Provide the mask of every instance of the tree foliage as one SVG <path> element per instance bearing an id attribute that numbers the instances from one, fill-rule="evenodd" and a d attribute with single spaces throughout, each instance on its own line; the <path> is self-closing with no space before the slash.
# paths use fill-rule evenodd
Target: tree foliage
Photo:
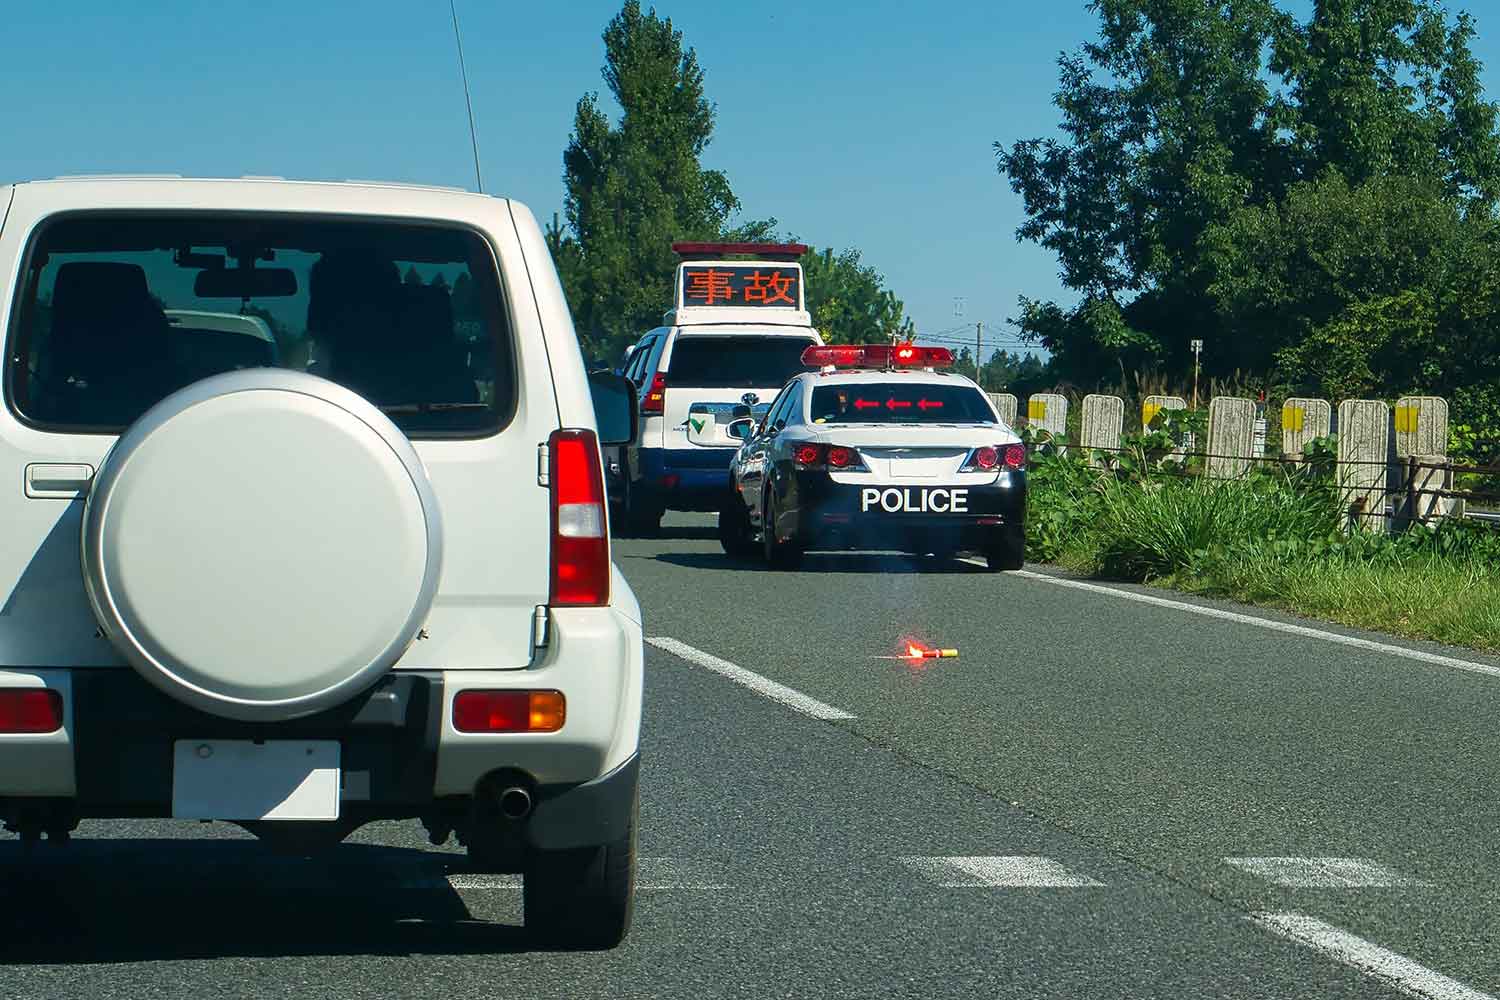
<path id="1" fill-rule="evenodd" d="M 1251 371 L 1326 392 L 1473 385 L 1496 347 L 1484 332 L 1494 314 L 1494 211 L 1500 195 L 1500 150 L 1495 106 L 1483 99 L 1471 16 L 1448 17 L 1435 0 L 1317 0 L 1304 22 L 1267 0 L 1095 0 L 1100 36 L 1059 60 L 1062 138 L 996 143 L 999 169 L 1023 200 L 1026 216 L 1017 234 L 1057 253 L 1062 280 L 1081 297 L 1073 309 L 1024 299 L 1015 325 L 1055 353 L 1058 368 L 1069 380 L 1088 381 L 1155 361 L 1180 371 L 1189 366 L 1188 340 L 1202 337 L 1207 375 Z"/>
<path id="2" fill-rule="evenodd" d="M 904 316 L 904 305 L 884 284 L 884 279 L 873 267 L 862 264 L 860 251 L 849 249 L 838 253 L 830 248 L 810 251 L 802 257 L 805 302 L 815 325 L 827 343 L 872 343 L 913 336 L 915 332 L 911 321 Z"/>

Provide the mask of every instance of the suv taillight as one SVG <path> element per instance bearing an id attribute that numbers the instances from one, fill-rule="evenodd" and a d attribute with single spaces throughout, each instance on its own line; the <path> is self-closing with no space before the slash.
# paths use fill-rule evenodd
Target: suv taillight
<path id="1" fill-rule="evenodd" d="M 23 734 L 42 734 L 54 732 L 62 727 L 63 707 L 61 693 L 51 689 L 29 688 L 0 690 L 0 733 Z"/>
<path id="2" fill-rule="evenodd" d="M 609 602 L 610 557 L 606 518 L 606 502 L 597 436 L 590 430 L 565 429 L 553 432 L 549 441 L 552 537 L 551 541 L 550 606 L 602 606 Z"/>
<path id="3" fill-rule="evenodd" d="M 656 372 L 646 395 L 641 404 L 640 410 L 641 414 L 662 414 L 664 410 L 664 396 L 667 386 L 667 380 L 664 372 Z"/>

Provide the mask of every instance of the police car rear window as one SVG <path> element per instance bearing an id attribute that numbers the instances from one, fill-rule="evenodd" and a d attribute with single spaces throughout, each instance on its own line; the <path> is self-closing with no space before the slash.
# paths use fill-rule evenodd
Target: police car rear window
<path id="1" fill-rule="evenodd" d="M 680 336 L 672 350 L 668 374 L 671 385 L 710 388 L 752 388 L 781 387 L 797 373 L 808 370 L 801 362 L 801 354 L 813 342 L 799 337 L 742 335 Z"/>
<path id="2" fill-rule="evenodd" d="M 967 386 L 893 382 L 889 383 L 847 383 L 815 387 L 812 395 L 810 416 L 814 423 L 965 423 L 996 424 L 996 419 L 988 402 L 979 390 Z"/>

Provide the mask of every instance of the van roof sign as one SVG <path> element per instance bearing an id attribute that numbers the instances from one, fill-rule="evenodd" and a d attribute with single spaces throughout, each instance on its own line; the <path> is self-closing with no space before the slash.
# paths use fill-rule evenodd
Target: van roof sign
<path id="1" fill-rule="evenodd" d="M 797 259 L 808 249 L 802 244 L 739 243 L 673 243 L 673 250 L 683 259 L 676 268 L 673 308 L 666 319 L 673 325 L 749 323 L 807 326 L 811 323 L 805 304 L 802 267 Z"/>

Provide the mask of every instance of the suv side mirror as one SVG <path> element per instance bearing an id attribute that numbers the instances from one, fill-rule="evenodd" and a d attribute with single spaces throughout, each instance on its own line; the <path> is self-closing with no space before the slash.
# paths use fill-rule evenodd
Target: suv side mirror
<path id="1" fill-rule="evenodd" d="M 638 420 L 634 387 L 628 379 L 607 371 L 599 371 L 589 374 L 589 383 L 594 406 L 599 438 L 601 445 L 622 445 L 634 440 L 637 432 Z"/>

